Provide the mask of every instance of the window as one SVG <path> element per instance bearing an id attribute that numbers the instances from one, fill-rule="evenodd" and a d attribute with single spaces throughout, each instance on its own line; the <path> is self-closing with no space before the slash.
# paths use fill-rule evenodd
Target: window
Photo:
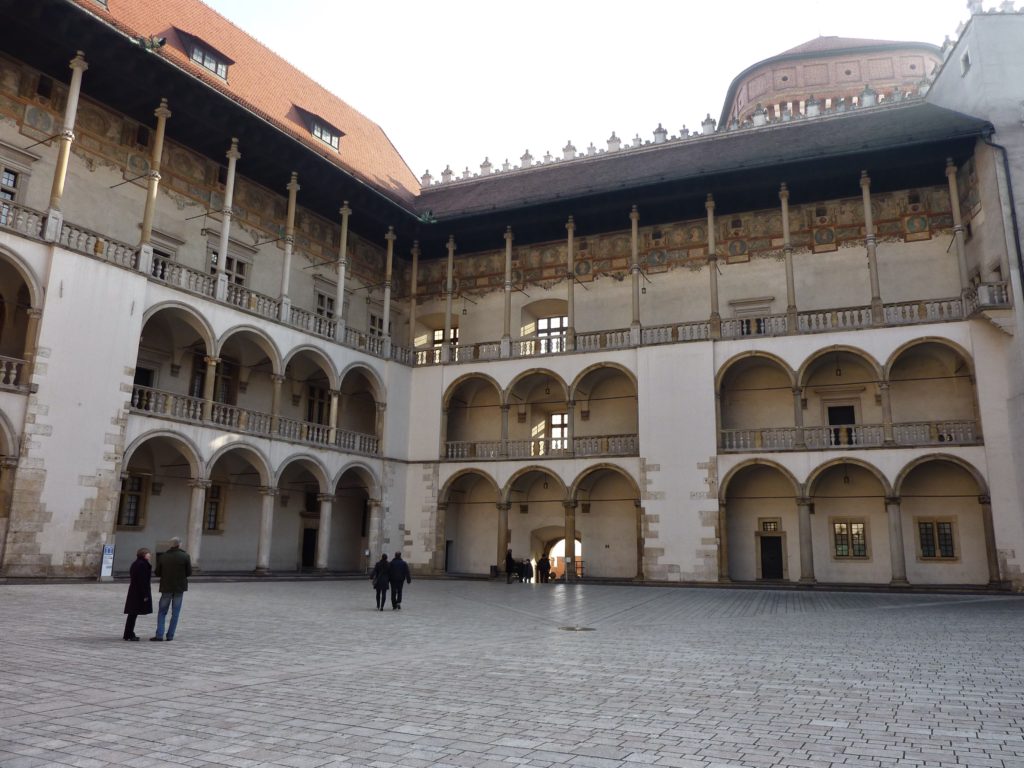
<path id="1" fill-rule="evenodd" d="M 5 201 L 15 201 L 19 178 L 19 173 L 0 166 L 0 226 L 5 226 L 9 224 L 14 217 L 11 206 Z"/>
<path id="2" fill-rule="evenodd" d="M 956 559 L 954 539 L 954 523 L 949 520 L 917 520 L 920 558 L 931 560 Z"/>
<path id="3" fill-rule="evenodd" d="M 540 317 L 537 322 L 537 335 L 540 340 L 540 353 L 556 353 L 565 350 L 565 336 L 568 326 L 568 316 Z"/>
<path id="4" fill-rule="evenodd" d="M 761 520 L 761 528 L 762 532 L 772 533 L 780 531 L 780 521 L 777 519 Z"/>
<path id="5" fill-rule="evenodd" d="M 337 150 L 340 144 L 340 133 L 315 119 L 312 123 L 312 135 Z"/>
<path id="6" fill-rule="evenodd" d="M 312 385 L 308 388 L 307 411 L 307 421 L 314 424 L 327 425 L 329 421 L 330 407 L 330 396 L 327 388 Z"/>
<path id="7" fill-rule="evenodd" d="M 334 318 L 335 314 L 335 298 L 322 291 L 317 289 L 315 294 L 316 296 L 316 305 L 315 312 L 318 316 L 330 319 Z"/>
<path id="8" fill-rule="evenodd" d="M 866 521 L 854 519 L 846 520 L 841 519 L 832 521 L 833 541 L 833 556 L 837 559 L 866 559 L 868 555 L 866 528 Z"/>
<path id="9" fill-rule="evenodd" d="M 193 44 L 190 55 L 191 59 L 217 75 L 221 78 L 226 80 L 228 71 L 228 62 L 217 55 L 197 44 Z"/>
<path id="10" fill-rule="evenodd" d="M 123 480 L 117 523 L 118 527 L 128 527 L 137 528 L 142 526 L 144 521 L 144 513 L 146 482 L 146 477 L 138 475 L 130 475 Z"/>
<path id="11" fill-rule="evenodd" d="M 437 329 L 432 332 L 432 347 L 439 348 L 444 345 L 444 329 Z M 453 344 L 457 344 L 459 339 L 459 331 L 458 327 L 453 327 L 451 330 L 451 340 Z"/>
<path id="12" fill-rule="evenodd" d="M 214 387 L 213 401 L 233 405 L 237 403 L 238 381 L 238 363 L 221 357 L 216 366 L 216 379 Z M 204 352 L 194 350 L 193 359 L 192 374 L 190 379 L 189 394 L 192 398 L 204 398 L 206 376 L 208 369 Z"/>
<path id="13" fill-rule="evenodd" d="M 566 450 L 568 447 L 568 417 L 567 413 L 552 413 L 550 417 L 550 446 L 552 451 Z"/>
<path id="14" fill-rule="evenodd" d="M 224 269 L 225 274 L 229 283 L 245 287 L 248 277 L 250 264 L 246 261 L 233 255 L 228 255 L 225 260 Z M 211 265 L 210 270 L 211 274 L 216 274 L 219 255 L 216 250 L 211 250 L 210 255 L 210 261 Z"/>
<path id="15" fill-rule="evenodd" d="M 36 94 L 43 99 L 50 99 L 53 91 L 53 80 L 49 77 L 41 74 L 36 85 Z"/>
<path id="16" fill-rule="evenodd" d="M 384 336 L 383 317 L 373 313 L 369 313 L 368 332 L 368 336 L 382 337 Z M 389 321 L 388 333 L 390 336 L 391 329 L 391 325 Z"/>
<path id="17" fill-rule="evenodd" d="M 206 491 L 204 517 L 204 532 L 218 532 L 223 530 L 223 487 L 220 485 L 211 485 Z"/>

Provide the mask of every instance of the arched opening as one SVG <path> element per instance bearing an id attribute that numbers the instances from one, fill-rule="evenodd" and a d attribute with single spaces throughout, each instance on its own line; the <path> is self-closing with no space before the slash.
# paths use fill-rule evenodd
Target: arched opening
<path id="1" fill-rule="evenodd" d="M 565 384 L 552 372 L 543 369 L 529 372 L 514 382 L 508 394 L 509 418 L 509 431 L 508 452 L 509 458 L 522 458 L 567 455 L 571 450 L 571 433 Z"/>
<path id="2" fill-rule="evenodd" d="M 353 367 L 346 372 L 341 382 L 338 409 L 338 433 L 337 444 L 346 451 L 371 455 L 379 454 L 379 442 L 382 430 L 383 393 L 378 391 L 376 380 L 368 371 L 359 367 Z"/>
<path id="3" fill-rule="evenodd" d="M 268 435 L 272 433 L 272 421 L 274 377 L 279 371 L 279 356 L 270 341 L 260 334 L 248 329 L 241 329 L 233 332 L 221 341 L 215 372 L 217 379 L 211 411 L 211 420 L 222 428 L 257 434 Z"/>
<path id="4" fill-rule="evenodd" d="M 131 402 L 132 409 L 156 416 L 166 415 L 174 418 L 199 421 L 203 416 L 203 400 L 206 390 L 207 358 L 213 354 L 212 338 L 204 321 L 191 311 L 182 307 L 171 305 L 158 309 L 144 323 L 140 337 Z M 231 388 L 230 382 L 222 382 L 221 388 L 214 387 L 214 396 L 226 397 Z"/>
<path id="5" fill-rule="evenodd" d="M 880 374 L 876 365 L 865 356 L 854 351 L 839 349 L 819 354 L 806 364 L 802 377 L 804 436 L 808 449 L 859 448 L 882 445 L 884 441 L 883 413 Z"/>
<path id="6" fill-rule="evenodd" d="M 891 363 L 889 371 L 889 393 L 895 443 L 902 445 L 972 444 L 980 440 L 980 427 L 977 415 L 977 395 L 970 363 L 959 351 L 946 344 L 932 341 L 924 341 L 902 349 Z"/>
<path id="7" fill-rule="evenodd" d="M 565 572 L 567 567 L 566 554 L 566 540 L 563 536 L 547 546 L 542 547 L 537 557 L 547 556 L 551 564 L 549 580 L 554 581 L 565 580 Z M 577 536 L 573 550 L 573 563 L 583 563 L 583 552 L 581 540 Z M 581 575 L 577 565 L 577 578 Z"/>
<path id="8" fill-rule="evenodd" d="M 418 365 L 433 363 L 440 363 L 442 359 L 442 351 L 447 341 L 451 347 L 456 347 L 460 342 L 459 315 L 453 312 L 450 322 L 450 338 L 445 339 L 445 316 L 443 312 L 417 314 L 414 335 L 413 346 L 416 352 Z M 452 351 L 452 360 L 456 356 Z"/>
<path id="9" fill-rule="evenodd" d="M 571 519 L 567 514 L 565 504 L 568 494 L 560 479 L 546 470 L 531 468 L 513 477 L 507 489 L 508 509 L 508 546 L 515 560 L 528 560 L 535 563 L 541 552 L 550 547 L 555 538 L 565 538 Z M 576 523 L 572 523 L 574 536 L 578 528 Z"/>
<path id="10" fill-rule="evenodd" d="M 520 337 L 525 340 L 520 342 L 522 355 L 528 355 L 558 353 L 566 350 L 566 337 L 568 326 L 568 302 L 564 299 L 542 299 L 530 303 L 521 307 Z"/>
<path id="11" fill-rule="evenodd" d="M 785 449 L 794 447 L 796 440 L 795 418 L 792 375 L 779 360 L 761 355 L 749 355 L 734 361 L 721 373 L 719 389 L 722 450 L 728 451 L 748 451 Z"/>
<path id="12" fill-rule="evenodd" d="M 500 518 L 498 490 L 492 479 L 481 473 L 471 471 L 459 475 L 449 484 L 444 500 L 444 542 L 442 568 L 446 573 L 479 575 L 488 574 L 498 561 L 498 550 L 504 545 L 505 537 L 500 529 Z"/>
<path id="13" fill-rule="evenodd" d="M 297 570 L 306 571 L 328 567 L 331 541 L 333 537 L 332 525 L 333 519 L 331 506 L 324 504 L 326 482 L 322 468 L 311 460 L 299 458 L 290 462 L 280 470 L 277 487 L 277 498 L 278 508 L 274 517 L 273 548 L 271 552 L 270 569 L 277 571 Z M 325 522 L 323 515 L 325 506 L 332 519 Z"/>
<path id="14" fill-rule="evenodd" d="M 202 513 L 202 563 L 204 571 L 232 571 L 251 572 L 256 565 L 260 539 L 262 506 L 269 475 L 264 461 L 255 451 L 244 446 L 229 448 L 214 459 L 208 471 L 208 485 L 205 490 Z M 282 523 L 282 515 L 277 513 L 274 519 L 268 543 L 271 569 L 294 570 L 295 562 L 287 547 L 290 533 Z"/>
<path id="15" fill-rule="evenodd" d="M 26 281 L 25 274 L 0 249 L 0 389 L 23 390 L 28 387 L 29 364 L 35 350 L 37 327 L 31 320 L 33 311 L 33 296 L 38 294 Z"/>
<path id="16" fill-rule="evenodd" d="M 638 402 L 635 382 L 625 371 L 615 366 L 602 365 L 586 371 L 573 387 L 572 398 L 575 404 L 572 415 L 573 437 L 573 453 L 577 456 L 621 455 L 635 455 L 638 450 Z"/>
<path id="17" fill-rule="evenodd" d="M 331 444 L 331 407 L 334 372 L 326 358 L 307 350 L 298 350 L 287 362 L 280 400 L 280 414 L 278 434 L 292 440 L 320 445 Z"/>
<path id="18" fill-rule="evenodd" d="M 445 455 L 448 459 L 497 458 L 503 454 L 501 396 L 496 384 L 491 379 L 480 376 L 470 376 L 456 383 L 445 399 L 447 406 L 445 413 L 446 422 Z"/>
<path id="19" fill-rule="evenodd" d="M 742 466 L 729 477 L 725 497 L 725 534 L 723 544 L 725 548 L 724 576 L 736 581 L 798 581 L 800 576 L 799 522 L 793 481 L 776 466 L 761 463 Z"/>
<path id="20" fill-rule="evenodd" d="M 590 578 L 641 579 L 643 570 L 643 540 L 640 495 L 637 484 L 621 470 L 607 467 L 598 467 L 589 471 L 577 481 L 574 489 L 576 534 L 580 540 L 586 542 L 586 556 L 576 562 L 577 575 Z"/>
<path id="21" fill-rule="evenodd" d="M 334 489 L 333 520 L 331 527 L 331 543 L 328 566 L 331 570 L 346 572 L 365 571 L 373 560 L 382 553 L 370 551 L 371 542 L 378 543 L 382 541 L 382 530 L 372 531 L 371 526 L 375 521 L 380 528 L 383 521 L 371 519 L 371 505 L 376 494 L 376 482 L 368 471 L 361 467 L 350 467 L 342 473 Z"/>

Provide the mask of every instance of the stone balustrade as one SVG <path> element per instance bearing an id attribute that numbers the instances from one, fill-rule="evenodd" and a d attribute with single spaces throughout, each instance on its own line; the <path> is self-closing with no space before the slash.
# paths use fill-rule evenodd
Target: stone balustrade
<path id="1" fill-rule="evenodd" d="M 720 431 L 720 451 L 731 453 L 875 448 L 882 447 L 915 447 L 939 445 L 974 445 L 981 442 L 976 420 L 938 420 L 926 422 L 902 422 L 892 424 L 892 442 L 885 442 L 885 424 L 858 424 L 821 426 L 724 429 Z M 803 444 L 798 438 L 802 435 Z"/>
<path id="2" fill-rule="evenodd" d="M 520 440 L 458 441 L 446 441 L 444 458 L 457 461 L 474 460 L 503 460 L 548 458 L 618 456 L 634 456 L 638 454 L 638 437 L 636 433 L 579 437 L 573 438 L 571 451 L 565 438 L 540 438 Z"/>
<path id="3" fill-rule="evenodd" d="M 133 270 L 137 263 L 137 247 L 113 239 L 85 228 L 64 222 L 62 226 L 59 239 L 60 244 L 67 249 L 95 257 Z"/>
<path id="4" fill-rule="evenodd" d="M 26 381 L 27 361 L 10 357 L 0 356 L 0 389 L 18 391 L 23 391 L 28 389 L 28 382 Z"/>
<path id="5" fill-rule="evenodd" d="M 12 230 L 26 236 L 37 239 L 41 239 L 44 224 L 46 216 L 42 213 L 7 200 L 0 200 L 0 228 Z"/>
<path id="6" fill-rule="evenodd" d="M 151 270 L 151 274 L 156 280 L 177 288 L 208 297 L 213 297 L 216 281 L 215 276 L 191 268 L 165 257 L 154 254 Z"/>
<path id="7" fill-rule="evenodd" d="M 241 309 L 249 311 L 268 319 L 276 320 L 280 315 L 280 300 L 265 295 L 236 284 L 228 282 L 226 300 L 230 304 Z"/>

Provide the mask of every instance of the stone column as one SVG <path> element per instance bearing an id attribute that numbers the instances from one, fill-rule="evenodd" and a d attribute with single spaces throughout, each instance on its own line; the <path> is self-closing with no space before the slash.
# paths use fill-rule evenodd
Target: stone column
<path id="1" fill-rule="evenodd" d="M 331 530 L 334 496 L 329 494 L 318 494 L 318 500 L 320 504 L 320 511 L 315 566 L 317 570 L 322 572 L 328 569 Z"/>
<path id="2" fill-rule="evenodd" d="M 298 173 L 292 171 L 290 181 L 287 186 L 288 197 L 284 243 L 284 259 L 281 286 L 279 319 L 286 324 L 290 321 L 290 314 L 291 302 L 289 296 L 291 262 L 294 245 L 294 228 L 297 196 L 300 186 L 297 181 Z"/>
<path id="3" fill-rule="evenodd" d="M 501 434 L 500 432 L 501 445 L 500 452 L 502 456 L 508 456 L 509 426 L 509 422 L 510 404 L 505 403 L 500 406 L 501 410 Z"/>
<path id="4" fill-rule="evenodd" d="M 61 204 L 69 162 L 71 146 L 75 138 L 74 131 L 83 73 L 88 67 L 82 51 L 78 51 L 69 64 L 72 71 L 71 79 L 68 90 L 57 160 L 54 172 L 48 213 L 44 231 L 44 239 L 49 242 L 59 241 L 63 220 Z"/>
<path id="5" fill-rule="evenodd" d="M 446 552 L 446 525 L 447 511 L 448 503 L 440 502 L 436 504 L 435 527 L 435 533 L 434 550 L 432 554 L 432 567 L 435 574 L 442 574 L 446 572 L 445 558 Z"/>
<path id="6" fill-rule="evenodd" d="M 271 423 L 271 434 L 277 435 L 280 418 L 280 402 L 282 385 L 285 380 L 285 376 L 277 374 L 271 374 L 272 388 Z"/>
<path id="7" fill-rule="evenodd" d="M 575 516 L 576 501 L 572 501 L 563 502 L 565 521 L 564 525 L 565 551 L 566 564 L 565 579 L 569 583 L 577 580 L 576 575 L 575 541 L 576 537 Z"/>
<path id="8" fill-rule="evenodd" d="M 203 421 L 210 421 L 212 416 L 212 409 L 215 393 L 216 375 L 216 369 L 220 359 L 212 356 L 205 356 L 204 359 L 206 366 L 204 381 L 204 389 L 202 409 L 202 417 Z"/>
<path id="9" fill-rule="evenodd" d="M 727 582 L 731 581 L 729 569 L 728 548 L 728 529 L 727 506 L 725 502 L 720 501 L 718 507 L 718 578 L 719 582 Z"/>
<path id="10" fill-rule="evenodd" d="M 510 542 L 508 517 L 511 504 L 499 502 L 496 506 L 498 514 L 497 527 L 497 539 L 496 543 L 497 547 L 496 556 L 497 568 L 500 573 L 504 568 L 506 552 L 508 551 Z"/>
<path id="11" fill-rule="evenodd" d="M 139 271 L 149 274 L 152 268 L 152 247 L 150 242 L 152 234 L 152 224 L 161 176 L 160 170 L 165 132 L 167 119 L 171 116 L 166 99 L 161 99 L 160 106 L 153 112 L 157 119 L 156 131 L 155 131 L 148 175 L 148 189 L 141 228 L 140 247 L 137 266 Z"/>
<path id="12" fill-rule="evenodd" d="M 1001 578 L 997 546 L 995 536 L 991 500 L 988 495 L 979 495 L 978 500 L 981 507 L 989 580 L 989 586 L 998 586 L 1001 582 Z"/>
<path id="13" fill-rule="evenodd" d="M 418 283 L 418 264 L 420 253 L 420 248 L 418 240 L 414 240 L 411 252 L 412 261 L 411 266 L 411 279 L 409 309 L 409 347 L 413 350 L 415 358 L 416 331 L 416 318 Z"/>
<path id="14" fill-rule="evenodd" d="M 205 514 L 205 502 L 206 492 L 211 486 L 211 481 L 200 479 L 195 479 L 190 482 L 191 489 L 186 539 L 186 551 L 189 553 L 194 571 L 198 570 L 201 556 L 201 548 Z"/>
<path id="15" fill-rule="evenodd" d="M 329 444 L 332 446 L 337 445 L 339 405 L 340 391 L 332 390 L 330 394 L 329 421 Z"/>
<path id="16" fill-rule="evenodd" d="M 885 502 L 888 519 L 890 554 L 892 578 L 890 583 L 894 585 L 907 585 L 907 581 L 900 496 L 887 496 Z"/>
<path id="17" fill-rule="evenodd" d="M 455 243 L 454 236 L 449 236 L 447 243 L 447 266 L 446 289 L 445 328 L 444 341 L 441 352 L 441 362 L 446 363 L 450 361 L 451 357 L 451 318 L 453 294 L 453 276 Z"/>
<path id="18" fill-rule="evenodd" d="M 636 521 L 636 545 L 637 567 L 636 579 L 640 581 L 645 579 L 644 560 L 645 542 L 643 520 L 643 508 L 638 498 L 634 502 Z"/>
<path id="19" fill-rule="evenodd" d="M 786 275 L 787 297 L 787 329 L 789 333 L 796 333 L 798 329 L 798 321 L 795 294 L 795 283 L 789 214 L 789 193 L 786 183 L 781 183 L 779 195 L 781 203 L 781 211 L 783 234 L 783 245 Z"/>
<path id="20" fill-rule="evenodd" d="M 575 329 L 574 296 L 575 273 L 574 240 L 575 223 L 573 217 L 570 215 L 565 226 L 567 231 L 567 261 L 566 265 L 567 287 L 567 324 L 564 351 L 570 351 L 575 349 Z"/>
<path id="21" fill-rule="evenodd" d="M 511 226 L 507 226 L 504 236 L 505 244 L 505 265 L 504 298 L 503 336 L 502 334 L 500 353 L 501 358 L 506 359 L 511 357 L 511 302 L 513 285 L 512 280 L 512 245 L 514 237 Z"/>
<path id="22" fill-rule="evenodd" d="M 880 295 L 880 287 L 876 251 L 876 238 L 874 230 L 870 191 L 870 178 L 866 171 L 862 171 L 860 181 L 864 211 L 865 241 L 869 267 L 869 272 L 872 296 L 871 301 L 872 325 L 885 325 L 884 309 Z"/>
<path id="23" fill-rule="evenodd" d="M 966 257 L 964 231 L 959 199 L 957 172 L 957 168 L 954 164 L 952 158 L 947 158 L 945 170 L 948 183 L 952 214 L 954 223 L 954 236 L 961 288 L 962 292 L 970 287 L 970 281 Z"/>
<path id="24" fill-rule="evenodd" d="M 236 165 L 237 161 L 241 156 L 238 150 L 238 138 L 232 138 L 230 147 L 226 154 L 228 161 L 224 199 L 222 211 L 222 224 L 217 255 L 215 297 L 219 300 L 225 300 L 227 295 L 227 277 L 224 270 L 229 247 Z"/>
<path id="25" fill-rule="evenodd" d="M 707 213 L 707 224 L 708 262 L 710 281 L 710 302 L 711 306 L 710 321 L 710 335 L 712 339 L 721 339 L 721 318 L 719 310 L 719 305 L 717 251 L 715 231 L 715 219 L 714 215 L 715 205 L 712 194 L 708 193 L 705 205 Z"/>
<path id="26" fill-rule="evenodd" d="M 25 341 L 24 358 L 27 363 L 23 382 L 18 382 L 23 385 L 30 386 L 32 382 L 32 378 L 38 345 L 39 327 L 41 320 L 42 310 L 37 308 L 31 308 L 27 310 L 27 325 L 25 335 Z"/>
<path id="27" fill-rule="evenodd" d="M 881 404 L 883 423 L 883 436 L 884 444 L 891 445 L 895 444 L 894 435 L 893 422 L 891 404 L 890 386 L 888 382 L 880 382 L 878 386 Z"/>
<path id="28" fill-rule="evenodd" d="M 798 509 L 800 556 L 800 583 L 809 584 L 816 583 L 814 572 L 812 536 L 810 511 L 811 507 L 811 500 L 805 496 L 796 498 Z"/>
<path id="29" fill-rule="evenodd" d="M 335 340 L 342 343 L 345 338 L 346 321 L 344 309 L 347 264 L 347 247 L 349 224 L 349 217 L 352 211 L 345 200 L 339 212 L 341 216 L 341 225 L 338 261 L 338 271 L 335 302 Z"/>
<path id="30" fill-rule="evenodd" d="M 394 244 L 396 237 L 393 226 L 389 226 L 388 231 L 385 238 L 387 242 L 383 306 L 383 317 L 382 317 L 384 341 L 383 354 L 386 359 L 390 358 L 391 344 L 390 318 L 391 293 L 393 264 Z"/>
<path id="31" fill-rule="evenodd" d="M 371 561 L 379 558 L 379 555 L 384 553 L 382 504 L 380 500 L 372 499 L 368 499 L 367 504 L 369 521 L 368 522 L 368 543 L 367 547 L 371 553 Z"/>
<path id="32" fill-rule="evenodd" d="M 576 402 L 573 400 L 568 400 L 566 414 L 566 430 L 565 455 L 574 455 L 574 417 Z"/>
<path id="33" fill-rule="evenodd" d="M 802 450 L 806 448 L 806 438 L 804 430 L 802 388 L 798 386 L 792 388 L 794 403 L 794 423 L 796 428 L 795 441 L 794 447 Z"/>
<path id="34" fill-rule="evenodd" d="M 629 216 L 631 223 L 631 262 L 630 266 L 631 280 L 631 310 L 630 341 L 633 346 L 641 346 L 640 293 L 639 239 L 638 230 L 639 214 L 637 206 L 633 204 Z"/>
<path id="35" fill-rule="evenodd" d="M 264 486 L 259 488 L 259 492 L 262 496 L 260 526 L 257 553 L 257 565 L 255 571 L 256 575 L 265 575 L 269 573 L 269 567 L 273 529 L 273 523 L 275 500 L 278 494 L 278 489 Z"/>

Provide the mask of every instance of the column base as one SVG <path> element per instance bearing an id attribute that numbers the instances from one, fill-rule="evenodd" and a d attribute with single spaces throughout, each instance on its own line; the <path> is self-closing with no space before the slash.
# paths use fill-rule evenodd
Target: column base
<path id="1" fill-rule="evenodd" d="M 798 583 L 804 585 L 816 585 L 817 583 L 816 579 L 812 576 L 810 577 L 801 577 Z"/>
<path id="2" fill-rule="evenodd" d="M 334 339 L 339 343 L 343 343 L 345 338 L 346 330 L 346 326 L 344 321 L 339 319 L 336 322 Z"/>
<path id="3" fill-rule="evenodd" d="M 502 337 L 500 344 L 500 359 L 509 359 L 511 356 L 511 337 Z"/>
<path id="4" fill-rule="evenodd" d="M 257 576 L 267 576 L 271 575 L 271 570 L 267 567 L 258 567 L 254 570 L 253 574 Z"/>
<path id="5" fill-rule="evenodd" d="M 280 303 L 279 320 L 286 324 L 290 323 L 291 300 L 286 294 L 280 297 Z"/>
<path id="6" fill-rule="evenodd" d="M 227 292 L 228 282 L 227 275 L 223 273 L 218 273 L 215 285 L 215 299 L 219 301 L 226 301 L 227 297 Z"/>
<path id="7" fill-rule="evenodd" d="M 55 243 L 59 241 L 63 225 L 63 213 L 51 207 L 47 214 L 43 231 L 43 239 L 47 242 Z"/>
<path id="8" fill-rule="evenodd" d="M 638 347 L 641 345 L 642 337 L 641 327 L 638 323 L 630 326 L 630 344 L 634 347 Z"/>
<path id="9" fill-rule="evenodd" d="M 144 243 L 140 245 L 137 255 L 137 260 L 136 267 L 138 271 L 146 275 L 151 275 L 153 267 L 153 249 L 151 243 Z"/>
<path id="10" fill-rule="evenodd" d="M 898 579 L 894 578 L 889 583 L 890 586 L 899 587 L 903 587 L 910 586 L 909 581 L 905 578 Z"/>

